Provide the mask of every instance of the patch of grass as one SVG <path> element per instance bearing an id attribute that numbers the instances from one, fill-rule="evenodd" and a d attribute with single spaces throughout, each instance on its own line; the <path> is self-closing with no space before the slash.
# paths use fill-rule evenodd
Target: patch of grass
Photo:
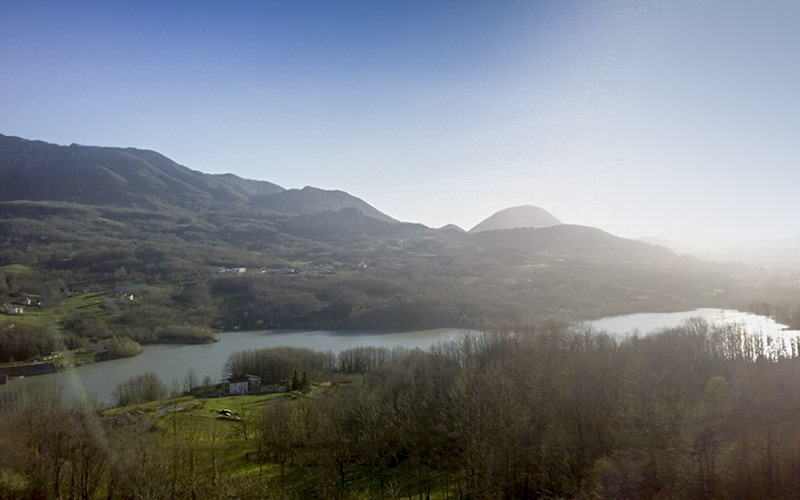
<path id="1" fill-rule="evenodd" d="M 208 459 L 212 456 L 219 467 L 234 477 L 254 476 L 260 474 L 264 478 L 278 477 L 279 469 L 275 464 L 259 464 L 254 460 L 246 458 L 248 453 L 257 452 L 256 430 L 263 407 L 271 402 L 285 396 L 281 394 L 269 394 L 208 398 L 185 396 L 164 400 L 109 409 L 104 411 L 105 416 L 129 416 L 132 421 L 159 429 L 161 445 L 168 449 L 173 447 L 190 448 Z M 231 417 L 221 414 L 221 410 L 230 410 Z"/>
<path id="2" fill-rule="evenodd" d="M 109 295 L 105 293 L 89 293 L 68 297 L 62 300 L 59 305 L 59 309 L 62 316 L 74 314 L 79 312 L 83 316 L 100 316 L 105 314 L 102 308 L 103 300 Z"/>
<path id="3" fill-rule="evenodd" d="M 4 266 L 0 266 L 0 272 L 1 272 L 8 276 L 25 275 L 34 271 L 28 266 L 20 264 L 11 264 Z"/>

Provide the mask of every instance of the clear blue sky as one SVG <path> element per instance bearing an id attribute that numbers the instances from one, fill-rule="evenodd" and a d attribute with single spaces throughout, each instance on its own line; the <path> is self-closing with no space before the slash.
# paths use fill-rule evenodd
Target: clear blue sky
<path id="1" fill-rule="evenodd" d="M 539 205 L 566 222 L 596 226 L 619 235 L 694 235 L 729 238 L 787 237 L 800 234 L 800 95 L 800 2 L 793 1 L 352 1 L 162 2 L 3 0 L 0 4 L 0 133 L 56 143 L 136 147 L 157 150 L 189 168 L 211 173 L 229 172 L 295 189 L 307 185 L 348 191 L 396 218 L 437 227 L 451 222 L 468 229 L 498 209 L 525 204 Z"/>

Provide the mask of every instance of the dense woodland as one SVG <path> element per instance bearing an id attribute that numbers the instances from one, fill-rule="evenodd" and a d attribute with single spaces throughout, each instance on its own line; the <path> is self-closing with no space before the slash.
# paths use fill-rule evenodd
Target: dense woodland
<path id="1" fill-rule="evenodd" d="M 428 352 L 372 349 L 353 350 L 332 361 L 326 354 L 287 350 L 261 353 L 265 378 L 275 366 L 307 369 L 315 388 L 307 394 L 273 399 L 245 422 L 232 422 L 217 434 L 203 436 L 167 404 L 159 419 L 115 424 L 92 411 L 63 406 L 54 392 L 2 392 L 0 439 L 4 442 L 0 463 L 0 495 L 4 498 L 371 498 L 741 498 L 796 498 L 800 493 L 800 363 L 798 339 L 776 340 L 750 336 L 737 327 L 715 328 L 699 321 L 651 336 L 620 339 L 579 328 L 548 324 L 484 335 L 471 335 L 439 345 Z M 233 473 L 250 463 L 247 474 Z"/>
<path id="2" fill-rule="evenodd" d="M 472 234 L 451 227 L 439 230 L 395 221 L 347 193 L 314 189 L 286 190 L 273 184 L 191 171 L 152 151 L 55 145 L 0 136 L 0 173 L 10 181 L 0 186 L 0 306 L 0 363 L 38 359 L 52 352 L 99 346 L 106 357 L 135 355 L 146 342 L 211 342 L 218 331 L 268 328 L 395 329 L 461 327 L 490 332 L 442 344 L 428 352 L 359 348 L 337 354 L 285 348 L 239 352 L 228 360 L 225 376 L 253 374 L 292 393 L 263 396 L 254 407 L 242 402 L 240 414 L 214 414 L 216 381 L 184 380 L 185 397 L 163 400 L 169 389 L 150 373 L 121 384 L 116 394 L 120 410 L 65 405 L 58 393 L 45 387 L 27 393 L 8 383 L 0 391 L 0 498 L 471 498 L 796 498 L 800 496 L 800 344 L 795 340 L 763 339 L 734 328 L 716 329 L 697 321 L 653 336 L 618 339 L 570 325 L 573 321 L 624 313 L 726 307 L 754 311 L 800 329 L 800 272 L 710 263 L 582 226 L 498 230 Z"/>
<path id="3" fill-rule="evenodd" d="M 41 301 L 41 307 L 27 310 L 26 317 L 0 315 L 0 361 L 25 360 L 47 352 L 115 339 L 138 343 L 211 341 L 215 331 L 270 328 L 405 329 L 444 327 L 487 328 L 552 319 L 588 319 L 631 312 L 688 310 L 698 307 L 766 308 L 794 326 L 800 324 L 800 274 L 731 264 L 712 264 L 677 255 L 661 247 L 614 236 L 598 229 L 573 225 L 467 233 L 455 227 L 437 229 L 397 221 L 350 194 L 310 188 L 288 190 L 268 182 L 247 180 L 231 175 L 208 175 L 182 166 L 155 152 L 135 149 L 61 146 L 0 135 L 0 173 L 7 182 L 0 185 L 0 306 L 31 296 Z"/>
<path id="4" fill-rule="evenodd" d="M 649 245 L 615 237 L 594 229 L 569 226 L 530 230 L 496 231 L 493 237 L 379 221 L 349 210 L 315 216 L 249 216 L 240 209 L 196 214 L 179 211 L 148 212 L 137 209 L 82 206 L 58 202 L 0 202 L 0 304 L 28 296 L 41 297 L 41 309 L 28 309 L 28 318 L 0 316 L 0 361 L 23 360 L 53 351 L 116 337 L 141 343 L 210 341 L 215 331 L 278 328 L 377 329 L 453 327 L 492 328 L 508 323 L 523 324 L 544 318 L 583 319 L 641 311 L 685 310 L 699 307 L 768 308 L 773 315 L 794 325 L 798 323 L 799 274 L 702 262 Z M 133 301 L 122 300 L 123 290 L 132 290 Z M 219 271 L 244 267 L 243 275 Z"/>

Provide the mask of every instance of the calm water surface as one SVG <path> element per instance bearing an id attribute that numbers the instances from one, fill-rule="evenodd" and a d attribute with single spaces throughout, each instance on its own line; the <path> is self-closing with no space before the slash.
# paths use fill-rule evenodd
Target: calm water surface
<path id="1" fill-rule="evenodd" d="M 70 400 L 79 399 L 93 400 L 102 405 L 109 405 L 114 401 L 113 392 L 117 384 L 137 375 L 152 371 L 169 387 L 180 385 L 189 370 L 193 370 L 199 381 L 207 376 L 216 382 L 223 377 L 224 364 L 231 353 L 244 350 L 283 346 L 299 347 L 336 353 L 352 347 L 360 346 L 421 348 L 425 350 L 440 342 L 460 335 L 463 330 L 449 329 L 432 330 L 392 333 L 318 331 L 262 331 L 222 333 L 218 335 L 219 341 L 211 344 L 187 345 L 158 344 L 145 346 L 143 353 L 135 357 L 102 362 L 78 367 L 55 374 L 32 377 L 11 382 L 15 387 L 42 382 L 54 382 L 60 386 L 65 397 Z"/>
<path id="2" fill-rule="evenodd" d="M 107 406 L 113 403 L 113 391 L 117 385 L 131 377 L 152 371 L 169 386 L 179 386 L 190 368 L 200 380 L 207 376 L 216 382 L 223 377 L 224 364 L 231 353 L 249 349 L 284 346 L 308 348 L 336 353 L 352 347 L 361 346 L 421 348 L 426 350 L 439 342 L 459 336 L 464 330 L 447 329 L 392 333 L 317 331 L 271 331 L 231 332 L 219 334 L 219 341 L 212 344 L 190 345 L 146 345 L 143 353 L 135 357 L 92 364 L 50 375 L 39 376 L 12 382 L 15 387 L 44 381 L 58 383 L 67 399 L 90 399 Z M 637 333 L 645 335 L 661 329 L 679 326 L 691 318 L 701 318 L 713 325 L 734 323 L 745 326 L 748 332 L 755 334 L 796 336 L 800 332 L 788 330 L 766 317 L 724 309 L 699 309 L 692 311 L 673 313 L 647 313 L 610 317 L 585 323 L 598 330 L 621 336 Z"/>
<path id="3" fill-rule="evenodd" d="M 770 318 L 740 311 L 725 309 L 705 308 L 691 311 L 668 313 L 642 313 L 609 317 L 585 323 L 600 331 L 604 331 L 610 334 L 619 335 L 641 334 L 646 335 L 667 328 L 672 328 L 680 326 L 690 319 L 697 318 L 703 319 L 711 325 L 717 325 L 734 324 L 741 325 L 750 333 L 777 336 L 795 336 L 800 334 L 798 331 L 788 330 L 786 326 L 777 323 Z"/>

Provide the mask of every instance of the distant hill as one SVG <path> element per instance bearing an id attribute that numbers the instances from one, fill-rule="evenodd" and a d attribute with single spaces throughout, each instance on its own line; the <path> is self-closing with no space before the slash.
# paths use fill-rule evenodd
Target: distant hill
<path id="1" fill-rule="evenodd" d="M 94 309 L 58 308 L 59 326 L 73 338 L 123 336 L 142 342 L 171 341 L 172 332 L 222 330 L 285 328 L 366 329 L 488 328 L 494 325 L 525 324 L 543 317 L 592 318 L 638 311 L 687 310 L 698 307 L 735 307 L 752 302 L 751 290 L 767 290 L 750 269 L 719 267 L 677 256 L 664 248 L 618 237 L 590 227 L 565 225 L 537 207 L 517 207 L 495 215 L 506 225 L 550 225 L 545 227 L 463 231 L 452 225 L 437 230 L 419 224 L 399 223 L 348 193 L 314 188 L 290 189 L 229 174 L 211 175 L 191 170 L 155 152 L 135 149 L 55 145 L 0 135 L 0 305 L 24 294 L 38 295 L 53 306 L 100 286 L 110 294 L 121 284 L 159 285 L 136 301 L 116 304 L 118 312 L 97 317 Z M 787 291 L 800 278 L 786 275 Z"/>
<path id="2" fill-rule="evenodd" d="M 341 191 L 327 191 L 310 187 L 299 190 L 288 190 L 269 182 L 244 179 L 232 174 L 213 175 L 189 169 L 154 151 L 136 149 L 72 145 L 64 146 L 0 135 L 0 201 L 45 201 L 66 202 L 86 205 L 140 208 L 149 210 L 176 207 L 193 210 L 222 205 L 253 209 L 262 209 L 289 215 L 309 214 L 353 208 L 370 217 L 389 222 L 394 220 L 358 198 Z"/>
<path id="3" fill-rule="evenodd" d="M 772 240 L 732 241 L 719 241 L 691 242 L 652 237 L 647 237 L 640 240 L 666 247 L 679 254 L 687 254 L 706 261 L 727 262 L 736 262 L 759 266 L 800 269 L 800 238 L 777 239 Z"/>
<path id="4" fill-rule="evenodd" d="M 554 256 L 563 256 L 601 258 L 619 262 L 624 261 L 649 262 L 678 259 L 670 249 L 640 241 L 622 238 L 592 227 L 564 224 L 543 228 L 521 228 L 505 230 L 485 231 L 472 235 L 471 239 L 486 246 L 509 248 L 547 254 Z"/>
<path id="5" fill-rule="evenodd" d="M 448 224 L 437 229 L 437 231 L 441 233 L 464 234 L 467 232 L 460 227 L 454 224 Z"/>
<path id="6" fill-rule="evenodd" d="M 562 224 L 562 222 L 545 210 L 539 207 L 527 205 L 510 208 L 497 212 L 478 224 L 469 231 L 469 233 L 478 233 L 484 231 L 503 229 L 528 228 L 540 228 L 553 226 Z"/>

